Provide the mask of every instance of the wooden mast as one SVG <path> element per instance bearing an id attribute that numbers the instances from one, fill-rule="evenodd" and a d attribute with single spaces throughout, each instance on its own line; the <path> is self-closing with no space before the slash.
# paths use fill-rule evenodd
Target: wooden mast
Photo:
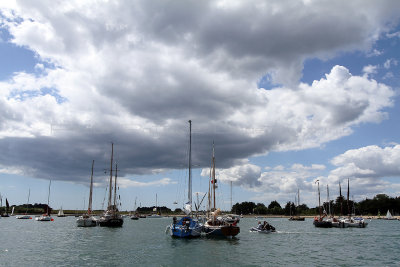
<path id="1" fill-rule="evenodd" d="M 319 211 L 320 219 L 322 217 L 322 213 L 320 199 L 320 191 L 319 184 L 319 180 L 315 181 L 318 183 L 318 193 L 319 207 Z"/>
<path id="2" fill-rule="evenodd" d="M 90 215 L 92 210 L 92 199 L 93 183 L 93 175 L 94 163 L 94 159 L 92 162 L 91 174 L 90 189 L 89 197 L 88 210 L 88 215 Z"/>
<path id="3" fill-rule="evenodd" d="M 47 210 L 47 215 L 51 215 L 49 213 L 49 201 L 50 193 L 51 181 L 50 179 L 49 186 L 48 195 Z"/>
<path id="4" fill-rule="evenodd" d="M 116 212 L 117 208 L 116 198 L 117 196 L 116 192 L 117 188 L 117 176 L 118 168 L 116 163 L 115 175 L 114 186 L 114 197 L 113 210 L 115 210 Z"/>
<path id="5" fill-rule="evenodd" d="M 112 176 L 113 160 L 113 142 L 112 144 L 112 151 L 111 156 L 110 169 L 110 173 L 109 188 L 109 192 L 108 205 L 108 209 L 110 209 L 112 204 Z"/>

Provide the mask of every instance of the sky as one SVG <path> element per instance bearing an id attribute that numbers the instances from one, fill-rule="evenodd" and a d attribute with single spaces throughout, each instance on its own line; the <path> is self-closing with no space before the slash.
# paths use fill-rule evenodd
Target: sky
<path id="1" fill-rule="evenodd" d="M 208 190 L 213 141 L 215 145 L 217 185 L 217 206 L 224 210 L 230 209 L 231 203 L 250 201 L 267 204 L 276 199 L 282 206 L 294 199 L 300 190 L 300 202 L 312 207 L 317 206 L 317 179 L 321 185 L 322 199 L 327 199 L 326 185 L 332 200 L 339 195 L 339 181 L 345 191 L 349 180 L 351 198 L 358 201 L 383 193 L 393 197 L 400 195 L 400 105 L 399 92 L 400 70 L 400 1 L 371 1 L 367 0 L 339 1 L 317 0 L 285 1 L 194 1 L 42 1 L 1 1 L 0 9 L 0 194 L 12 204 L 20 205 L 27 202 L 30 190 L 30 203 L 46 203 L 51 179 L 50 207 L 69 209 L 85 209 L 88 201 L 91 164 L 94 159 L 94 209 L 103 209 L 110 167 L 111 143 L 114 143 L 114 164 L 118 164 L 118 181 L 122 210 L 132 210 L 135 206 L 166 206 L 172 209 L 181 208 L 187 200 L 189 124 L 187 120 L 192 120 L 193 199 L 201 199 Z"/>

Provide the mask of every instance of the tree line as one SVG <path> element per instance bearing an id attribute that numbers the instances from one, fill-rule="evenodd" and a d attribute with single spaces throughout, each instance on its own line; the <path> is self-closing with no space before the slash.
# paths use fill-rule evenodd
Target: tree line
<path id="1" fill-rule="evenodd" d="M 390 197 L 385 194 L 379 194 L 371 199 L 367 199 L 357 202 L 345 199 L 343 196 L 338 196 L 336 200 L 332 200 L 329 202 L 323 202 L 321 209 L 324 212 L 334 215 L 345 215 L 349 214 L 366 215 L 384 215 L 389 210 L 394 215 L 400 214 L 400 197 Z M 262 203 L 247 202 L 237 203 L 233 206 L 231 212 L 233 213 L 246 215 L 250 214 L 259 215 L 265 215 L 269 214 L 274 215 L 284 215 L 288 216 L 293 215 L 314 215 L 319 213 L 319 207 L 309 208 L 305 203 L 297 206 L 289 200 L 283 208 L 275 199 L 267 206 Z"/>

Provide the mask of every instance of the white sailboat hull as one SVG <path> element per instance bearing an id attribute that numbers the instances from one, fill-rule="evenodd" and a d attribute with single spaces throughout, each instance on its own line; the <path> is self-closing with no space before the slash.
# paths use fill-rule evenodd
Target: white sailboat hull
<path id="1" fill-rule="evenodd" d="M 51 221 L 53 220 L 51 216 L 43 215 L 39 216 L 41 217 L 36 217 L 35 220 L 38 221 Z"/>
<path id="2" fill-rule="evenodd" d="M 92 217 L 88 217 L 86 218 L 82 216 L 80 216 L 76 221 L 77 226 L 80 227 L 93 227 L 97 226 L 97 222 L 96 218 Z"/>
<path id="3" fill-rule="evenodd" d="M 16 219 L 31 219 L 33 218 L 29 215 L 19 215 L 21 216 L 16 216 Z"/>

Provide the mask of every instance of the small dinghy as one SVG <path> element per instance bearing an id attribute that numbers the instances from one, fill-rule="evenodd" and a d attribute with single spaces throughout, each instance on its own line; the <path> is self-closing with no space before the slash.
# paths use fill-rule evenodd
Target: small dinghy
<path id="1" fill-rule="evenodd" d="M 252 227 L 250 230 L 250 231 L 255 232 L 266 234 L 274 232 L 276 232 L 276 231 L 275 227 L 269 224 L 268 222 L 264 221 L 262 225 L 260 221 L 257 227 Z"/>
<path id="2" fill-rule="evenodd" d="M 263 233 L 264 234 L 268 234 L 274 232 L 276 232 L 276 230 L 267 230 L 259 229 L 256 227 L 254 227 L 250 229 L 250 231 L 255 232 Z"/>

